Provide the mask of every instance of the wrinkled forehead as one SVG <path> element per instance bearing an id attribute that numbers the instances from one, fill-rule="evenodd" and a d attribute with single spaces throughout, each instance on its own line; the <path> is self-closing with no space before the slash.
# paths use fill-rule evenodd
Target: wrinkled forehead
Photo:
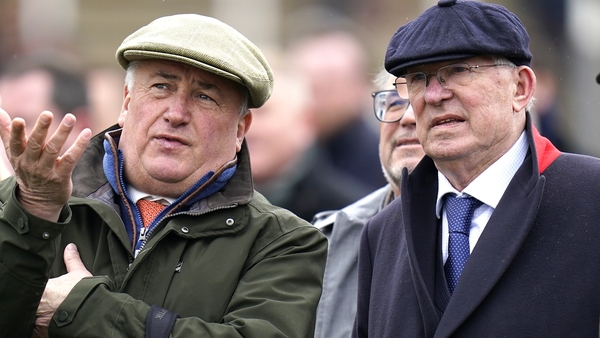
<path id="1" fill-rule="evenodd" d="M 231 80 L 200 68 L 194 66 L 179 62 L 167 60 L 158 60 L 151 60 L 137 61 L 140 63 L 136 68 L 136 75 L 154 78 L 161 78 L 172 81 L 188 81 L 205 88 L 216 87 L 230 94 L 234 94 L 234 92 L 240 92 L 244 87 Z"/>

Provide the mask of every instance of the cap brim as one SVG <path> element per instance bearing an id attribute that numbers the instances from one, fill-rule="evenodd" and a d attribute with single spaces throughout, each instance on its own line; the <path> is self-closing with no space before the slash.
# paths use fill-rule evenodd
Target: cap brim
<path id="1" fill-rule="evenodd" d="M 455 53 L 451 54 L 444 54 L 438 55 L 406 61 L 388 70 L 388 72 L 395 76 L 399 76 L 407 74 L 410 67 L 412 67 L 425 64 L 441 62 L 456 60 L 465 59 L 477 56 L 477 54 L 468 53 L 462 54 L 458 54 Z"/>
<path id="2" fill-rule="evenodd" d="M 242 80 L 237 76 L 205 63 L 200 62 L 194 59 L 172 54 L 166 53 L 143 50 L 128 50 L 123 53 L 123 57 L 128 63 L 132 61 L 143 60 L 155 60 L 160 59 L 184 63 L 207 71 L 226 78 L 245 86 Z M 126 68 L 126 65 L 121 65 L 125 68 Z"/>

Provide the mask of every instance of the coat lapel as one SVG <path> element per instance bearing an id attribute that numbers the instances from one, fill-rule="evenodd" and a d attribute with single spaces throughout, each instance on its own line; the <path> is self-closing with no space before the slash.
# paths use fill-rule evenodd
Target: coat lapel
<path id="1" fill-rule="evenodd" d="M 435 212 L 435 202 L 437 194 L 437 171 L 431 158 L 425 157 L 414 170 L 415 175 L 407 175 L 406 169 L 402 180 L 403 186 L 403 191 L 408 193 L 402 195 L 403 221 L 412 276 L 425 328 L 435 328 L 440 319 L 434 303 L 435 261 L 437 250 L 437 236 L 438 232 L 437 219 Z M 426 336 L 431 336 L 434 332 L 426 332 Z"/>

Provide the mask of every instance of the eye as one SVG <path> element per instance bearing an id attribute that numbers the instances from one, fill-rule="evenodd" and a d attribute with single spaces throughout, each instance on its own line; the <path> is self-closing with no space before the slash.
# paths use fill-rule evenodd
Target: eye
<path id="1" fill-rule="evenodd" d="M 471 71 L 470 70 L 470 68 L 466 65 L 453 65 L 447 67 L 447 72 L 448 70 L 449 75 L 455 74 L 459 74 L 467 72 Z"/>
<path id="2" fill-rule="evenodd" d="M 195 95 L 196 101 L 203 106 L 209 108 L 215 108 L 220 105 L 219 104 L 212 96 L 210 96 L 203 92 L 202 92 Z"/>
<path id="3" fill-rule="evenodd" d="M 404 100 L 398 99 L 399 100 L 395 100 L 389 103 L 389 105 L 387 109 L 389 111 L 394 111 L 406 109 L 408 102 L 408 100 Z"/>
<path id="4" fill-rule="evenodd" d="M 407 74 L 405 77 L 406 81 L 409 86 L 418 83 L 425 82 L 426 78 L 426 74 L 422 72 L 418 72 L 418 73 Z"/>
<path id="5" fill-rule="evenodd" d="M 168 89 L 168 86 L 166 84 L 162 83 L 155 83 L 157 84 L 153 84 L 152 87 L 158 89 L 164 90 Z"/>
<path id="6" fill-rule="evenodd" d="M 201 100 L 206 101 L 210 101 L 214 102 L 216 101 L 209 96 L 203 93 L 201 93 L 195 96 Z"/>

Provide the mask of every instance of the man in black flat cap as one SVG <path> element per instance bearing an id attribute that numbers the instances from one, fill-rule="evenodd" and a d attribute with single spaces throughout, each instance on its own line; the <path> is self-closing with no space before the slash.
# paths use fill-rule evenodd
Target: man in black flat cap
<path id="1" fill-rule="evenodd" d="M 72 114 L 66 114 L 55 133 L 49 131 L 53 115 L 43 111 L 28 135 L 23 118 L 12 119 L 0 109 L 0 133 L 16 175 L 0 183 L 0 330 L 2 337 L 76 337 L 149 337 L 153 338 L 200 337 L 309 337 L 313 334 L 316 308 L 321 291 L 327 244 L 324 236 L 315 228 L 288 211 L 271 205 L 264 197 L 254 191 L 245 136 L 253 118 L 249 108 L 258 108 L 271 96 L 274 75 L 260 50 L 233 28 L 213 18 L 192 14 L 182 14 L 159 18 L 128 36 L 117 50 L 117 60 L 126 71 L 124 98 L 118 124 L 92 138 L 89 129 L 82 131 L 62 156 L 60 152 L 76 121 Z"/>
<path id="2" fill-rule="evenodd" d="M 442 0 L 396 32 L 389 43 L 385 61 L 385 68 L 396 77 L 395 84 L 399 94 L 407 93 L 414 111 L 418 137 L 427 155 L 410 174 L 404 169 L 400 198 L 372 218 L 362 233 L 359 261 L 359 294 L 353 337 L 567 337 L 598 337 L 600 306 L 600 159 L 560 152 L 534 128 L 529 113 L 537 80 L 530 66 L 529 37 L 521 21 L 504 7 L 475 1 Z"/>

